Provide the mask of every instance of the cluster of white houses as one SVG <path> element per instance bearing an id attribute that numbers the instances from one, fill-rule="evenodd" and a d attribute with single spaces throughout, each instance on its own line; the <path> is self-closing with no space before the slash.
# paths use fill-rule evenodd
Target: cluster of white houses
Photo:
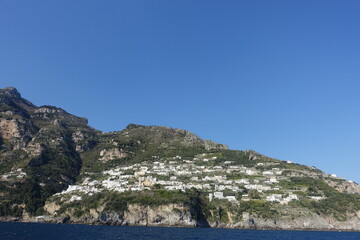
<path id="1" fill-rule="evenodd" d="M 178 156 L 168 159 L 159 159 L 155 155 L 154 158 L 158 161 L 148 161 L 126 166 L 120 166 L 116 168 L 105 171 L 99 174 L 95 173 L 89 173 L 79 185 L 71 185 L 64 191 L 55 195 L 63 197 L 70 202 L 81 201 L 84 195 L 91 195 L 105 190 L 118 192 L 150 190 L 154 188 L 160 188 L 168 190 L 177 190 L 184 191 L 187 189 L 195 188 L 207 193 L 210 202 L 220 198 L 238 205 L 242 201 L 250 201 L 250 194 L 251 190 L 255 190 L 262 199 L 269 202 L 276 202 L 280 204 L 287 204 L 291 201 L 298 200 L 299 198 L 295 191 L 288 190 L 281 187 L 280 181 L 285 180 L 289 180 L 289 178 L 283 175 L 283 171 L 277 167 L 279 163 L 275 162 L 257 163 L 255 167 L 248 167 L 241 165 L 237 165 L 233 161 L 216 162 L 217 164 L 210 162 L 217 159 L 217 158 L 208 154 L 203 154 L 190 160 L 182 160 L 182 157 Z M 22 178 L 27 175 L 21 168 L 6 175 L 0 175 L 3 179 L 13 177 Z M 325 198 L 324 196 L 307 196 L 311 199 L 319 201 Z M 40 222 L 45 220 L 51 216 L 39 216 L 35 219 Z M 296 170 L 295 175 L 301 173 L 306 173 L 306 171 Z M 334 175 L 323 174 L 329 177 L 338 178 Z"/>
<path id="2" fill-rule="evenodd" d="M 282 180 L 289 180 L 289 178 L 283 175 L 283 170 L 278 167 L 279 162 L 259 162 L 253 167 L 248 167 L 238 164 L 233 161 L 217 161 L 217 154 L 203 154 L 196 155 L 193 159 L 184 159 L 180 156 L 176 156 L 171 158 L 161 159 L 157 156 L 153 156 L 152 161 L 145 161 L 140 163 L 119 167 L 99 173 L 88 173 L 80 184 L 76 185 L 71 185 L 64 191 L 54 195 L 64 196 L 72 202 L 82 200 L 82 196 L 87 195 L 91 195 L 106 190 L 120 192 L 150 190 L 154 188 L 159 189 L 185 191 L 188 189 L 195 188 L 203 192 L 208 193 L 209 200 L 224 199 L 236 203 L 250 200 L 249 192 L 255 189 L 263 200 L 283 204 L 287 204 L 291 201 L 298 200 L 297 191 L 285 189 L 280 184 Z M 9 182 L 16 181 L 25 182 L 28 176 L 25 169 L 18 168 L 4 174 L 0 175 L 0 181 Z M 318 177 L 312 175 L 323 175 L 320 177 L 327 177 L 337 179 L 343 179 L 338 177 L 334 174 L 317 173 L 301 170 L 291 170 L 293 176 L 302 176 L 312 174 L 310 177 Z M 320 195 L 314 196 L 308 196 L 310 199 L 319 201 L 326 197 Z M 100 156 L 100 160 L 108 156 L 105 151 L 101 151 Z M 109 152 L 117 157 L 121 157 L 122 152 Z M 290 160 L 286 164 L 293 164 Z M 41 187 L 46 184 L 40 183 Z M 303 191 L 307 189 L 297 189 Z"/>
<path id="3" fill-rule="evenodd" d="M 249 190 L 256 190 L 262 194 L 264 200 L 286 204 L 290 201 L 299 199 L 293 192 L 282 189 L 277 183 L 285 178 L 282 174 L 282 170 L 276 167 L 276 163 L 259 163 L 256 165 L 261 166 L 267 165 L 266 170 L 256 170 L 262 168 L 248 167 L 240 165 L 235 165 L 234 162 L 228 161 L 222 162 L 217 165 L 210 163 L 218 158 L 210 154 L 202 154 L 190 160 L 183 160 L 180 156 L 176 156 L 170 159 L 161 159 L 161 162 L 156 156 L 152 157 L 156 160 L 149 162 L 144 162 L 131 165 L 118 167 L 104 172 L 95 178 L 86 177 L 80 185 L 72 185 L 66 190 L 56 195 L 71 194 L 71 201 L 81 200 L 81 193 L 90 195 L 105 190 L 109 190 L 121 192 L 130 191 L 138 191 L 149 190 L 154 187 L 162 188 L 168 190 L 177 190 L 184 191 L 187 189 L 195 188 L 209 193 L 209 200 L 220 199 L 225 199 L 235 203 L 239 200 L 245 201 L 249 200 L 249 196 L 245 193 Z M 279 191 L 283 191 L 283 194 L 274 194 Z M 238 192 L 243 192 L 239 196 Z M 269 167 L 269 164 L 275 165 Z"/>

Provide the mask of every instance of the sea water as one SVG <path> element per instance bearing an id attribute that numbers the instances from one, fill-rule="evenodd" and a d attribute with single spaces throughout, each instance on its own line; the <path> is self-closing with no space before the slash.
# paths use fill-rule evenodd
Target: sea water
<path id="1" fill-rule="evenodd" d="M 210 228 L 184 228 L 162 227 L 141 227 L 107 226 L 96 226 L 82 225 L 60 224 L 30 223 L 0 223 L 0 240 L 15 240 L 19 239 L 30 240 L 55 240 L 59 239 L 72 240 L 88 240 L 95 239 L 99 240 L 103 239 L 110 240 L 120 239 L 133 240 L 159 240 L 166 239 L 175 240 L 179 239 L 202 240 L 210 240 L 221 239 L 230 240 L 234 239 L 249 240 L 360 240 L 360 232 L 339 232 L 317 231 L 295 231 L 263 230 L 218 229 Z"/>

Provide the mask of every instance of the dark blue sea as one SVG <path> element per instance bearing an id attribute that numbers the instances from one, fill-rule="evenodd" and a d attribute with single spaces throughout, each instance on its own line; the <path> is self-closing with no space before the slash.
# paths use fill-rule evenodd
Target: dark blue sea
<path id="1" fill-rule="evenodd" d="M 72 225 L 64 224 L 21 223 L 0 223 L 0 240 L 15 240 L 19 239 L 30 240 L 54 240 L 58 239 L 73 240 L 89 240 L 93 239 L 99 240 L 103 239 L 110 240 L 120 239 L 133 240 L 163 240 L 168 239 L 175 240 L 179 239 L 202 240 L 212 240 L 219 239 L 230 240 L 234 239 L 249 240 L 360 240 L 360 233 L 356 232 L 333 232 L 297 231 L 254 230 L 222 229 L 198 228 L 174 228 L 152 227 L 129 227 L 107 226 Z"/>

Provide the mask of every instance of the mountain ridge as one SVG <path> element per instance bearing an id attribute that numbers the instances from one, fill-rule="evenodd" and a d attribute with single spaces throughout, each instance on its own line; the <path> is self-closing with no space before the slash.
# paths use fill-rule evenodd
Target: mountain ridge
<path id="1" fill-rule="evenodd" d="M 86 118 L 75 116 L 58 107 L 46 105 L 38 107 L 22 97 L 15 87 L 0 89 L 0 216 L 2 220 L 64 222 L 123 225 L 225 227 L 287 229 L 343 229 L 360 230 L 360 187 L 355 183 L 324 173 L 316 168 L 271 158 L 251 150 L 230 150 L 226 145 L 203 139 L 187 130 L 157 126 L 145 126 L 131 123 L 119 131 L 104 133 L 89 126 Z"/>

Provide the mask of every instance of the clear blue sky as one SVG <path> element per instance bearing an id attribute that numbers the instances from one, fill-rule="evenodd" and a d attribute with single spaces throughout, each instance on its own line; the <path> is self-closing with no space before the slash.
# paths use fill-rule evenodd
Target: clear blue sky
<path id="1" fill-rule="evenodd" d="M 227 144 L 232 149 L 252 149 L 272 157 L 315 166 L 327 172 L 360 182 L 360 93 L 360 1 L 303 0 L 299 1 L 252 0 L 246 1 L 182 1 L 131 0 L 123 1 L 22 1 L 0 0 L 0 87 L 15 86 L 23 96 L 37 105 L 56 105 L 76 115 L 87 117 L 91 126 L 103 131 L 121 130 L 129 123 L 170 126 L 189 130 L 204 138 Z"/>

